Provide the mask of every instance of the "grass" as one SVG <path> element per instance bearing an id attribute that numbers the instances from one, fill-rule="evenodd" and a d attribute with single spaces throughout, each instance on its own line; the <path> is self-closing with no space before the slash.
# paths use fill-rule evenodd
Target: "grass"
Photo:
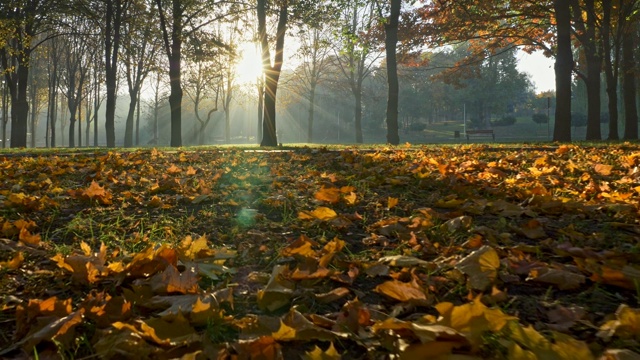
<path id="1" fill-rule="evenodd" d="M 278 330 L 277 325 L 294 309 L 329 329 L 342 317 L 348 318 L 356 299 L 362 303 L 356 319 L 369 313 L 371 320 L 365 327 L 347 322 L 334 325 L 350 334 L 332 340 L 341 354 L 359 356 L 371 351 L 378 357 L 401 349 L 376 345 L 382 336 L 371 331 L 371 325 L 393 315 L 404 321 L 414 321 L 425 314 L 438 315 L 433 305 L 444 300 L 460 306 L 484 291 L 470 288 L 466 276 L 455 265 L 482 245 L 494 248 L 501 261 L 492 285 L 508 293 L 507 301 L 495 305 L 507 314 L 517 316 L 520 323 L 546 329 L 541 304 L 558 302 L 588 308 L 592 327 L 575 335 L 608 346 L 596 338 L 597 328 L 615 309 L 616 301 L 638 306 L 638 289 L 597 282 L 588 277 L 608 258 L 595 256 L 587 266 L 572 257 L 558 253 L 558 248 L 568 242 L 577 248 L 614 255 L 630 267 L 638 266 L 632 255 L 637 234 L 619 229 L 637 229 L 637 223 L 624 209 L 638 206 L 632 195 L 626 207 L 613 204 L 578 178 L 584 174 L 620 193 L 634 191 L 617 154 L 640 153 L 640 146 L 592 143 L 561 153 L 544 141 L 535 145 L 511 143 L 473 145 L 345 146 L 308 147 L 302 144 L 287 145 L 285 152 L 254 151 L 255 147 L 211 147 L 159 150 L 11 150 L 0 154 L 0 230 L 9 239 L 0 261 L 8 261 L 15 252 L 24 251 L 26 260 L 20 269 L 0 269 L 0 293 L 4 293 L 0 322 L 15 318 L 19 307 L 6 300 L 10 294 L 23 302 L 55 296 L 72 299 L 74 310 L 95 293 L 104 292 L 115 298 L 139 291 L 130 325 L 159 316 L 160 309 L 144 307 L 145 287 L 158 275 L 131 279 L 126 273 L 102 278 L 91 284 L 76 284 L 70 273 L 49 259 L 56 254 L 88 257 L 79 250 L 83 241 L 95 252 L 103 242 L 111 254 L 121 253 L 107 262 L 128 261 L 146 248 L 167 244 L 174 249 L 186 237 L 208 236 L 207 250 L 229 248 L 239 254 L 223 263 L 234 271 L 219 273 L 216 278 L 200 277 L 196 294 L 203 295 L 231 288 L 237 297 L 233 307 L 221 306 L 219 316 L 194 330 L 217 346 L 239 349 L 238 338 L 249 338 L 248 323 L 260 322 L 263 340 Z M 272 269 L 283 264 L 303 280 L 289 280 L 290 272 L 280 276 L 296 284 L 286 306 L 271 312 L 258 305 L 256 295 L 268 285 L 251 278 L 271 280 Z M 557 284 L 536 281 L 533 275 L 515 270 L 529 266 L 569 269 L 588 278 L 578 289 L 559 290 Z M 69 358 L 96 355 L 93 332 L 105 330 L 92 320 L 85 320 L 71 343 L 59 342 L 54 349 Z M 417 284 L 426 293 L 429 305 L 398 301 L 375 289 L 391 279 Z M 387 267 L 385 275 L 366 275 L 366 269 L 382 265 L 377 260 L 391 254 L 418 258 L 430 266 Z M 21 219 L 33 220 L 42 240 L 39 248 L 24 247 L 11 224 Z M 489 358 L 505 357 L 505 333 L 484 334 L 480 355 Z M 323 187 L 354 187 L 358 201 L 350 205 L 342 196 L 335 202 L 319 201 L 314 195 Z M 558 198 L 534 198 L 526 190 L 542 185 L 578 204 L 574 207 L 544 208 L 545 203 Z M 316 272 L 324 247 L 336 237 L 345 244 L 325 265 L 332 275 L 304 278 L 305 272 Z M 319 343 L 326 350 L 326 342 L 299 339 L 277 342 L 289 356 L 299 357 Z M 552 175 L 533 176 L 529 170 L 538 158 L 551 157 L 560 169 Z M 299 218 L 299 210 L 313 210 L 320 206 L 331 207 L 339 217 L 329 220 Z M 111 204 L 81 197 L 93 180 L 112 195 Z M 548 233 L 548 239 L 530 239 L 520 228 L 535 218 Z M 15 324 L 36 329 L 37 325 L 18 321 L 0 331 L 0 347 L 12 346 Z M 346 297 L 324 303 L 316 297 L 342 286 L 349 291 Z M 461 216 L 471 217 L 471 225 L 449 230 L 445 224 Z M 593 171 L 596 162 L 616 165 L 608 176 Z M 456 125 L 450 123 L 432 131 L 443 141 Z M 522 213 L 506 213 L 493 205 L 501 202 L 524 209 Z M 579 165 L 579 174 L 564 170 L 563 164 L 569 159 Z M 308 248 L 290 249 L 303 236 L 311 239 Z M 51 350 L 44 341 L 36 349 L 42 358 Z M 33 202 L 8 201 L 22 192 Z M 505 176 L 486 171 L 499 162 Z M 387 208 L 389 197 L 400 199 L 395 207 Z M 469 348 L 461 346 L 455 353 L 471 355 Z M 165 293 L 157 295 L 172 299 L 185 294 Z M 519 122 L 510 130 L 527 131 Z M 481 245 L 469 245 L 473 237 Z M 285 248 L 294 255 L 283 256 Z"/>

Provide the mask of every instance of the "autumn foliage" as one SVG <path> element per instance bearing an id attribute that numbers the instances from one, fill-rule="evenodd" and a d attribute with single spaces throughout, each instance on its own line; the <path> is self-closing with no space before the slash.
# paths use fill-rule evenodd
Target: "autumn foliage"
<path id="1" fill-rule="evenodd" d="M 272 152 L 235 149 L 167 152 L 158 151 L 20 154 L 0 154 L 0 289 L 2 293 L 0 355 L 5 357 L 132 358 L 338 359 L 343 358 L 464 359 L 630 359 L 639 356 L 640 322 L 638 287 L 640 280 L 638 201 L 640 190 L 640 146 L 626 144 L 598 147 L 571 145 L 534 147 L 476 146 L 330 150 L 309 148 Z"/>

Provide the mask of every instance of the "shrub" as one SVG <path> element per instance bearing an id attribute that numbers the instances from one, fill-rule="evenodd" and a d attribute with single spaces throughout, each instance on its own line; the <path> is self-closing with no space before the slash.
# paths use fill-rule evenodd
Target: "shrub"
<path id="1" fill-rule="evenodd" d="M 540 124 L 545 124 L 549 122 L 549 118 L 546 114 L 538 113 L 537 113 L 532 115 L 532 119 L 535 123 Z"/>
<path id="2" fill-rule="evenodd" d="M 428 126 L 424 123 L 423 123 L 417 122 L 419 123 L 411 123 L 408 127 L 409 130 L 412 131 L 424 131 L 427 127 Z"/>
<path id="3" fill-rule="evenodd" d="M 491 121 L 492 126 L 510 126 L 515 124 L 517 120 L 515 116 L 505 116 L 500 119 Z"/>
<path id="4" fill-rule="evenodd" d="M 582 127 L 587 125 L 587 117 L 584 113 L 572 112 L 571 115 L 571 122 L 572 126 L 577 127 Z"/>

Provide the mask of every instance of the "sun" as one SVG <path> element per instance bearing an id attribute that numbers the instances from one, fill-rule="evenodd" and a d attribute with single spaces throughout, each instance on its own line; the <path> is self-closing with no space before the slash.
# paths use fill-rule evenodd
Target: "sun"
<path id="1" fill-rule="evenodd" d="M 257 79 L 262 73 L 260 57 L 257 49 L 254 43 L 246 42 L 239 46 L 240 61 L 236 64 L 236 80 L 238 84 L 244 85 L 256 83 Z"/>

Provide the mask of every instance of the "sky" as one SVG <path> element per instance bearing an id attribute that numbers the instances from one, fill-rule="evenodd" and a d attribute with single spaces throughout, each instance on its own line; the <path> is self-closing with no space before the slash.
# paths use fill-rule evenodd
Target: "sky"
<path id="1" fill-rule="evenodd" d="M 549 90 L 555 90 L 554 59 L 545 57 L 541 51 L 530 54 L 520 51 L 518 54 L 519 61 L 518 66 L 519 70 L 530 74 L 535 87 L 536 93 Z"/>

